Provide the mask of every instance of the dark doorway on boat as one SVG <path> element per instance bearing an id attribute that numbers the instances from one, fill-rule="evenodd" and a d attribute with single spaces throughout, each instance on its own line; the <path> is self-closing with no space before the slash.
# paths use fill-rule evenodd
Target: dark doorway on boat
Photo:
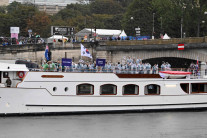
<path id="1" fill-rule="evenodd" d="M 180 85 L 181 89 L 186 93 L 189 93 L 189 84 L 187 83 L 183 83 L 181 84 Z"/>
<path id="2" fill-rule="evenodd" d="M 188 59 L 184 58 L 170 57 L 159 57 L 161 58 L 156 58 L 146 59 L 141 62 L 145 63 L 149 63 L 153 66 L 154 64 L 158 64 L 159 68 L 164 60 L 164 62 L 169 62 L 167 63 L 171 64 L 171 68 L 183 68 L 187 69 L 189 68 L 191 63 L 194 62 L 192 63 L 196 64 L 197 60 Z"/>

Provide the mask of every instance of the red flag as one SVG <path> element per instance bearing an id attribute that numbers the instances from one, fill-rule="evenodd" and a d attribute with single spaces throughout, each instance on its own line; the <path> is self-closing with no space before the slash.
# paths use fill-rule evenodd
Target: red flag
<path id="1" fill-rule="evenodd" d="M 178 50 L 184 50 L 184 44 L 178 44 Z"/>

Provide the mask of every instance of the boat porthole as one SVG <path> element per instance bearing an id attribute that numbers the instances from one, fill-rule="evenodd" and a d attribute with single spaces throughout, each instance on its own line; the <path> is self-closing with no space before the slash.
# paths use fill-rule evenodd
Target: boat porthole
<path id="1" fill-rule="evenodd" d="M 53 87 L 53 88 L 54 93 L 57 89 L 57 87 Z"/>
<path id="2" fill-rule="evenodd" d="M 66 93 L 68 91 L 68 87 L 65 87 L 64 91 L 65 90 Z"/>

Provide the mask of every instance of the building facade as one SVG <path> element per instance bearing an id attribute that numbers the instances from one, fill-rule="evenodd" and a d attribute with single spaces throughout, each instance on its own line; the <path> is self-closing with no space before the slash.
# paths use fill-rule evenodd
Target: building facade
<path id="1" fill-rule="evenodd" d="M 9 4 L 9 0 L 0 0 L 0 6 L 7 5 Z"/>
<path id="2" fill-rule="evenodd" d="M 92 0 L 9 0 L 9 3 L 11 3 L 15 1 L 18 2 L 23 3 L 21 4 L 27 3 L 31 3 L 36 5 L 40 11 L 44 11 L 49 14 L 51 15 L 55 14 L 66 7 L 68 4 L 73 4 L 78 3 L 83 4 L 87 4 Z M 6 0 L 2 0 L 4 1 Z"/>

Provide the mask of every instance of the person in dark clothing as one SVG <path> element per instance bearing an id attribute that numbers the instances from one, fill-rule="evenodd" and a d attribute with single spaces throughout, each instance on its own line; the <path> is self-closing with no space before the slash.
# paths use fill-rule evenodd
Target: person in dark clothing
<path id="1" fill-rule="evenodd" d="M 6 81 L 7 87 L 11 87 L 12 82 L 9 76 L 8 79 Z"/>

